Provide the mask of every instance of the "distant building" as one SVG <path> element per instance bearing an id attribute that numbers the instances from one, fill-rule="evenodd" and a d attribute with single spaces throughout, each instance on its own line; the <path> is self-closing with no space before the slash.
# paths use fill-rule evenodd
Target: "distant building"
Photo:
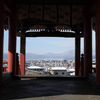
<path id="1" fill-rule="evenodd" d="M 49 68 L 49 71 L 51 75 L 67 75 L 67 71 L 65 67 L 51 67 L 53 68 Z"/>
<path id="2" fill-rule="evenodd" d="M 42 67 L 36 66 L 31 66 L 26 68 L 30 71 L 36 72 L 40 72 L 41 73 L 45 71 L 46 70 Z"/>

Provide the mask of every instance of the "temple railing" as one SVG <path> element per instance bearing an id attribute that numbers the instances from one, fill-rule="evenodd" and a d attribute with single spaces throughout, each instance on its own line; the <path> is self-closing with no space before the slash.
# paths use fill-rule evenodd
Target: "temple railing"
<path id="1" fill-rule="evenodd" d="M 8 70 L 8 62 L 3 62 L 3 72 L 7 72 Z"/>

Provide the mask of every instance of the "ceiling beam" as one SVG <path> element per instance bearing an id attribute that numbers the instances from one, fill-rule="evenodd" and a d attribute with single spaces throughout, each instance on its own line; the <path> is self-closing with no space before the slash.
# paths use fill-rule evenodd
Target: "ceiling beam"
<path id="1" fill-rule="evenodd" d="M 36 33 L 32 32 L 28 32 L 24 34 L 27 34 L 24 36 L 29 37 L 75 37 L 75 33 L 67 32 L 51 32 L 53 33 L 49 32 L 34 32 Z"/>
<path id="2" fill-rule="evenodd" d="M 76 36 L 76 34 L 72 32 L 61 32 L 57 31 L 59 32 L 26 32 L 25 35 L 27 37 L 58 37 L 71 38 L 75 38 Z M 83 37 L 83 36 L 82 32 L 79 37 Z M 21 33 L 18 33 L 19 38 L 21 35 Z"/>

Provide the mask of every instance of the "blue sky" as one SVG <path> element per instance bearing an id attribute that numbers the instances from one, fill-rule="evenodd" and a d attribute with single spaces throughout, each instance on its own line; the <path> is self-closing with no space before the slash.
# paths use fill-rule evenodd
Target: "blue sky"
<path id="1" fill-rule="evenodd" d="M 65 51 L 74 49 L 74 37 L 73 39 L 61 38 L 56 38 L 46 37 L 48 38 L 44 37 L 46 38 L 42 37 L 43 38 L 39 37 L 41 38 L 27 38 L 27 42 L 26 47 L 29 49 L 26 49 L 26 52 L 30 52 L 33 53 L 33 52 L 37 54 L 53 53 L 60 53 L 65 52 Z M 31 49 L 30 47 L 31 44 Z"/>
<path id="2" fill-rule="evenodd" d="M 26 38 L 26 53 L 42 54 L 51 53 L 61 53 L 65 52 L 69 50 L 75 50 L 75 39 L 73 38 L 60 38 L 56 37 L 58 38 L 54 37 L 39 37 L 37 38 Z M 8 36 L 9 38 L 8 34 L 8 31 L 4 31 L 4 53 L 7 53 L 8 51 Z M 20 53 L 20 38 L 17 38 L 17 52 Z M 93 40 L 92 38 L 93 42 L 93 53 L 95 50 L 95 35 L 93 31 Z M 82 38 L 81 40 L 81 53 L 83 53 L 84 44 L 84 40 Z"/>

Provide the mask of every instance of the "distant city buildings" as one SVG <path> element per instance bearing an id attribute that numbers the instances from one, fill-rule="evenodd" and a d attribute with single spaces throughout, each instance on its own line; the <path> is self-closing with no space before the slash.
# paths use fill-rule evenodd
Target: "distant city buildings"
<path id="1" fill-rule="evenodd" d="M 73 60 L 64 60 L 58 59 L 60 60 L 26 60 L 26 70 L 30 70 L 28 69 L 31 68 L 31 71 L 33 71 L 33 75 L 35 71 L 36 72 L 36 71 L 32 70 L 35 68 L 35 66 L 42 68 L 46 69 L 45 70 L 44 74 L 46 71 L 46 75 L 69 75 L 73 73 L 74 76 L 75 74 L 75 61 Z M 33 67 L 30 67 L 31 65 Z M 72 70 L 73 68 L 73 72 Z M 38 70 L 37 72 L 38 73 Z"/>
<path id="2" fill-rule="evenodd" d="M 46 67 L 44 68 L 53 67 L 60 67 L 73 68 L 75 67 L 75 61 L 73 60 L 26 60 L 26 65 L 29 66 L 27 65 L 31 66 L 30 65 L 35 66 Z"/>

